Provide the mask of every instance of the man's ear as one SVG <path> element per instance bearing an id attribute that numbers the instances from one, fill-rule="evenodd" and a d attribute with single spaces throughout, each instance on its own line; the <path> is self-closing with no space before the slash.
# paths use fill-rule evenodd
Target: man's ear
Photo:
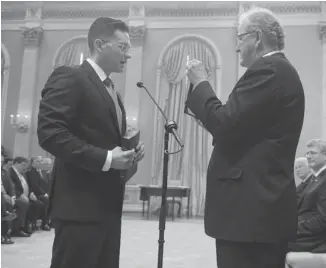
<path id="1" fill-rule="evenodd" d="M 262 33 L 259 29 L 256 33 L 256 45 L 255 43 L 256 48 L 260 47 L 262 43 Z"/>
<path id="2" fill-rule="evenodd" d="M 100 39 L 96 39 L 94 42 L 94 50 L 97 50 L 98 52 L 102 52 L 103 47 L 102 42 Z"/>

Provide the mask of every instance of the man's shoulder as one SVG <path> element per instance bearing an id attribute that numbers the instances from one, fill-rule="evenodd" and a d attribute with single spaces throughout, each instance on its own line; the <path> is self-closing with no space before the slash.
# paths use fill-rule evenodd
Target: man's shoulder
<path id="1" fill-rule="evenodd" d="M 253 65 L 251 69 L 258 70 L 262 68 L 266 68 L 267 69 L 269 68 L 274 70 L 276 74 L 283 75 L 289 75 L 290 73 L 297 74 L 297 72 L 294 67 L 284 54 L 280 52 L 273 55 L 259 58 Z"/>
<path id="2" fill-rule="evenodd" d="M 60 66 L 53 70 L 51 77 L 65 77 L 66 79 L 70 79 L 74 80 L 80 78 L 81 76 L 81 74 L 85 71 L 79 66 L 81 65 L 76 65 L 72 66 Z"/>

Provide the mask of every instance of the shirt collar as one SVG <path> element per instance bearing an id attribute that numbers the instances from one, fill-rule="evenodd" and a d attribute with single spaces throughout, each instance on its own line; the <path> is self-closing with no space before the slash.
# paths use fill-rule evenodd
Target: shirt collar
<path id="1" fill-rule="evenodd" d="M 312 172 L 316 178 L 317 177 L 325 170 L 326 170 L 326 163 L 325 165 L 316 172 L 315 173 L 312 169 Z"/>
<path id="2" fill-rule="evenodd" d="M 306 176 L 307 177 L 303 179 L 302 182 L 305 182 L 311 177 L 312 173 L 310 173 Z"/>
<path id="3" fill-rule="evenodd" d="M 89 58 L 86 59 L 87 61 L 92 67 L 102 82 L 107 78 L 107 76 L 101 67 L 91 59 Z"/>
<path id="4" fill-rule="evenodd" d="M 278 50 L 273 51 L 269 52 L 262 56 L 265 57 L 270 56 L 276 54 L 276 53 L 280 53 L 282 51 Z"/>
<path id="5" fill-rule="evenodd" d="M 21 175 L 21 173 L 16 169 L 14 165 L 12 165 L 13 170 L 15 171 L 19 178 Z"/>

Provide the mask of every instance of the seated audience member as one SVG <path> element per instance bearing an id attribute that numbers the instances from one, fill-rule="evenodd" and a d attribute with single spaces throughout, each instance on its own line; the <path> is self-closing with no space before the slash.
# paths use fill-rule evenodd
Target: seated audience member
<path id="1" fill-rule="evenodd" d="M 13 235 L 23 237 L 29 237 L 30 235 L 28 232 L 26 224 L 26 218 L 29 207 L 30 201 L 29 195 L 30 195 L 29 187 L 28 183 L 26 179 L 23 175 L 28 168 L 28 159 L 21 157 L 17 157 L 13 160 L 13 164 L 9 171 L 9 177 L 14 184 L 16 200 L 15 201 L 15 205 L 17 217 L 16 221 L 14 221 L 13 226 Z"/>
<path id="2" fill-rule="evenodd" d="M 11 168 L 13 163 L 13 159 L 9 157 L 4 157 L 4 161 L 2 165 L 2 169 L 6 170 L 8 172 L 10 168 Z"/>
<path id="3" fill-rule="evenodd" d="M 12 209 L 12 205 L 7 203 L 4 197 L 3 193 L 1 193 L 1 244 L 11 244 L 15 243 L 11 240 L 10 231 L 11 233 L 11 222 L 16 218 L 16 214 L 12 212 L 9 211 L 9 209 Z"/>
<path id="4" fill-rule="evenodd" d="M 298 196 L 298 226 L 297 237 L 295 241 L 289 244 L 290 251 L 301 252 L 326 253 L 326 142 L 321 140 L 312 140 L 308 142 L 306 155 L 309 166 L 312 172 L 311 178 L 308 179 L 308 184 Z"/>
<path id="5" fill-rule="evenodd" d="M 305 157 L 300 157 L 295 160 L 294 169 L 296 175 L 301 181 L 299 185 L 297 187 L 297 194 L 300 194 L 307 185 L 309 183 L 309 179 L 311 179 L 312 172 L 308 164 L 307 158 Z"/>
<path id="6" fill-rule="evenodd" d="M 1 155 L 1 213 L 2 211 L 1 218 L 1 223 L 2 221 L 1 230 L 1 243 L 4 244 L 13 244 L 13 241 L 12 241 L 10 236 L 12 227 L 12 221 L 16 218 L 16 214 L 14 212 L 15 197 L 14 194 L 14 187 L 11 181 L 8 176 L 7 171 L 3 169 L 4 157 L 5 156 Z"/>
<path id="7" fill-rule="evenodd" d="M 49 219 L 47 215 L 47 210 L 49 201 L 48 190 L 48 186 L 47 179 L 45 174 L 41 169 L 43 164 L 41 155 L 39 156 L 32 158 L 31 163 L 31 167 L 26 173 L 27 180 L 31 186 L 31 190 L 35 195 L 37 199 L 34 202 L 37 207 L 38 215 L 35 215 L 36 219 L 41 218 L 42 222 L 41 229 L 48 231 L 50 230 L 49 223 Z"/>

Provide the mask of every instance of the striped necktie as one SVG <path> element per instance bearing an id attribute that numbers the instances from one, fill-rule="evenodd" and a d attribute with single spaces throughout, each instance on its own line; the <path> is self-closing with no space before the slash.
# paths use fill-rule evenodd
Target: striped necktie
<path id="1" fill-rule="evenodd" d="M 114 85 L 112 81 L 108 76 L 103 82 L 107 89 L 115 105 L 116 112 L 117 116 L 117 119 L 119 127 L 120 133 L 122 133 L 122 112 L 118 101 L 118 97 L 117 93 L 114 88 Z"/>

